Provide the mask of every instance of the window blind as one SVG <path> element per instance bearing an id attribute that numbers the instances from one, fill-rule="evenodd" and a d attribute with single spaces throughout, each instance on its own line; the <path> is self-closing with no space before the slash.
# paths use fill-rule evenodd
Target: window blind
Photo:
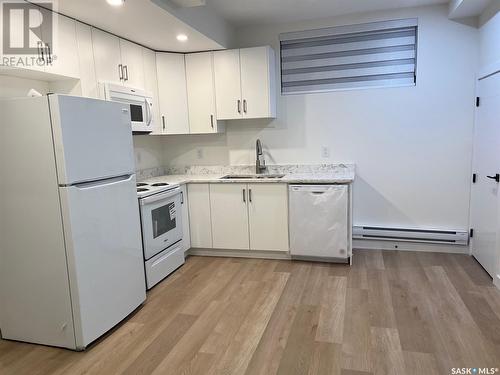
<path id="1" fill-rule="evenodd" d="M 344 26 L 280 34 L 281 70 L 281 88 L 283 94 L 304 93 L 358 88 L 404 86 L 416 84 L 417 34 L 417 19 L 396 20 Z"/>

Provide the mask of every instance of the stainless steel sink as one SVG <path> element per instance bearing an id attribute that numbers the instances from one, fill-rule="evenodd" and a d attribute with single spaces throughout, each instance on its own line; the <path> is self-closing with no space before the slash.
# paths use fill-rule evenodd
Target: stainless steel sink
<path id="1" fill-rule="evenodd" d="M 279 179 L 284 177 L 286 175 L 282 174 L 264 174 L 260 175 L 227 175 L 220 178 L 222 179 Z"/>

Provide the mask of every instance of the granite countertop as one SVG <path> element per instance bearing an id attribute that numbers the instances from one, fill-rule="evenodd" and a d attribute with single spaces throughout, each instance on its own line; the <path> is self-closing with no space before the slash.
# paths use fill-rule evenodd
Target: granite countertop
<path id="1" fill-rule="evenodd" d="M 296 183 L 343 184 L 348 184 L 353 182 L 355 177 L 355 166 L 351 164 L 327 164 L 323 165 L 279 165 L 268 166 L 268 171 L 264 174 L 284 174 L 283 178 L 256 178 L 220 179 L 228 175 L 255 175 L 254 166 L 225 166 L 199 167 L 167 168 L 166 174 L 154 177 L 143 179 L 141 181 L 150 183 L 159 182 L 166 182 L 171 184 L 202 183 L 283 183 L 292 184 Z"/>

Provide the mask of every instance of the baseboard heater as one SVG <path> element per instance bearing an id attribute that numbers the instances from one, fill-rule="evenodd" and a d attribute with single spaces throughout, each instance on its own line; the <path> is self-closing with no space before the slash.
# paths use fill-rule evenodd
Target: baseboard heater
<path id="1" fill-rule="evenodd" d="M 468 245 L 469 233 L 465 231 L 447 230 L 422 229 L 406 228 L 380 227 L 368 226 L 353 226 L 353 239 L 361 239 L 399 241 L 413 242 L 434 243 L 447 244 Z"/>

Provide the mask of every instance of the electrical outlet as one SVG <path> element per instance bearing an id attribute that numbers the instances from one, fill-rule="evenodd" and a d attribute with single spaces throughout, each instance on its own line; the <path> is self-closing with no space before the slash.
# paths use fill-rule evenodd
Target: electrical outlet
<path id="1" fill-rule="evenodd" d="M 196 150 L 197 158 L 198 159 L 203 159 L 203 149 L 199 148 Z"/>
<path id="2" fill-rule="evenodd" d="M 321 154 L 323 158 L 330 158 L 330 148 L 326 146 L 322 146 L 321 149 Z"/>

